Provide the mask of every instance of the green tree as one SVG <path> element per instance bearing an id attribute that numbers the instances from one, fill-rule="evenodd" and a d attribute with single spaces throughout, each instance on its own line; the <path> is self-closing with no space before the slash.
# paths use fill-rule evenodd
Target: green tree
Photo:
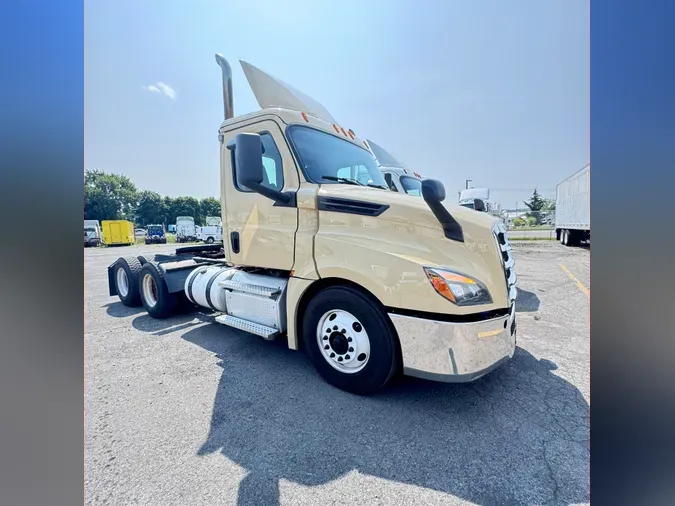
<path id="1" fill-rule="evenodd" d="M 210 216 L 217 217 L 221 217 L 221 208 L 220 201 L 213 197 L 206 197 L 200 201 L 199 205 L 200 211 L 200 218 L 202 223 L 205 223 L 205 219 Z"/>
<path id="2" fill-rule="evenodd" d="M 546 198 L 544 199 L 545 203 L 543 209 L 545 211 L 555 211 L 556 207 L 556 202 L 554 198 Z"/>
<path id="3" fill-rule="evenodd" d="M 145 226 L 149 224 L 160 224 L 167 223 L 167 211 L 165 205 L 165 201 L 158 193 L 144 189 L 139 195 L 138 205 L 136 211 L 136 223 L 142 226 Z"/>
<path id="4" fill-rule="evenodd" d="M 200 205 L 198 200 L 193 197 L 179 197 L 171 199 L 171 206 L 169 214 L 173 219 L 168 223 L 175 223 L 176 216 L 190 216 L 194 217 L 196 226 L 202 224 L 200 217 Z"/>
<path id="5" fill-rule="evenodd" d="M 126 176 L 119 174 L 108 174 L 101 170 L 87 169 L 85 173 L 84 190 L 84 211 L 85 219 L 98 220 L 109 220 L 124 219 L 133 220 L 138 198 L 137 190 L 133 182 Z"/>
<path id="6" fill-rule="evenodd" d="M 529 208 L 530 212 L 526 213 L 527 217 L 532 217 L 536 220 L 535 223 L 539 225 L 542 221 L 542 211 L 546 203 L 546 199 L 541 197 L 535 188 L 532 197 L 530 197 L 529 202 L 523 202 Z"/>
<path id="7" fill-rule="evenodd" d="M 167 196 L 163 196 L 163 204 L 165 211 L 166 220 L 166 224 L 176 224 L 176 216 L 174 213 L 173 199 Z"/>

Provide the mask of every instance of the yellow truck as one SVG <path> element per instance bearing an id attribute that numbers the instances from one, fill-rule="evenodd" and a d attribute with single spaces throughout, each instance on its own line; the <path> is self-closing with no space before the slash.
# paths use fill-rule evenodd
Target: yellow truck
<path id="1" fill-rule="evenodd" d="M 343 128 L 319 103 L 244 61 L 240 64 L 262 110 L 234 118 L 230 64 L 220 55 L 215 55 L 222 72 L 225 119 L 218 131 L 223 243 L 178 248 L 175 255 L 156 263 L 141 257 L 121 257 L 108 267 L 109 293 L 129 306 L 142 305 L 152 318 L 167 318 L 184 303 L 213 310 L 215 322 L 268 339 L 283 337 L 292 350 L 303 348 L 319 374 L 330 384 L 352 393 L 367 394 L 379 390 L 397 373 L 448 382 L 468 382 L 483 376 L 513 356 L 516 342 L 516 276 L 508 238 L 501 222 L 491 216 L 455 205 L 444 205 L 445 191 L 441 182 L 428 179 L 421 183 L 422 198 L 390 191 L 368 146 L 351 131 Z"/>
<path id="2" fill-rule="evenodd" d="M 135 239 L 134 226 L 132 222 L 124 220 L 104 220 L 101 222 L 106 246 L 130 245 L 135 243 Z"/>

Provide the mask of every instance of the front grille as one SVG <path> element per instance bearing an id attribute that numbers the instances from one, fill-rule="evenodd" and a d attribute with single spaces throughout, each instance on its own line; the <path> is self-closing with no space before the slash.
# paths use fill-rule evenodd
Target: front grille
<path id="1" fill-rule="evenodd" d="M 504 226 L 500 221 L 494 225 L 493 232 L 497 245 L 502 257 L 502 264 L 504 271 L 506 286 L 510 305 L 515 301 L 517 291 L 516 288 L 516 284 L 517 278 L 514 267 L 515 263 L 511 253 L 511 247 Z"/>

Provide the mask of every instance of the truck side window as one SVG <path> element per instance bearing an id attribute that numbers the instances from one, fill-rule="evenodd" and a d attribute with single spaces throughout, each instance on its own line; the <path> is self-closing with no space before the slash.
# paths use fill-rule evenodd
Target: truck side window
<path id="1" fill-rule="evenodd" d="M 422 184 L 420 180 L 409 176 L 400 176 L 400 182 L 404 189 L 407 194 L 415 196 L 421 196 L 421 184 Z"/>
<path id="2" fill-rule="evenodd" d="M 283 189 L 283 167 L 282 158 L 272 136 L 269 132 L 260 132 L 263 147 L 262 164 L 264 169 L 262 185 L 267 187 L 279 190 Z M 239 191 L 250 192 L 250 190 L 239 183 L 235 162 L 235 156 L 231 157 L 235 180 L 235 185 Z"/>
<path id="3" fill-rule="evenodd" d="M 395 185 L 393 181 L 392 174 L 390 173 L 384 173 L 384 177 L 387 184 L 391 191 L 399 192 Z"/>

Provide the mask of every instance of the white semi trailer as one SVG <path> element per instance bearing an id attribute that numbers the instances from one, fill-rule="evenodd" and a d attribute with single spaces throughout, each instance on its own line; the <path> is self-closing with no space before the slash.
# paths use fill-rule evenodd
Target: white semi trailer
<path id="1" fill-rule="evenodd" d="M 555 221 L 556 237 L 563 244 L 567 246 L 577 246 L 582 242 L 590 242 L 590 162 L 577 172 L 558 184 L 556 190 L 556 217 Z"/>
<path id="2" fill-rule="evenodd" d="M 196 241 L 198 237 L 194 218 L 190 216 L 178 216 L 176 219 L 176 242 L 181 243 L 185 242 Z"/>

